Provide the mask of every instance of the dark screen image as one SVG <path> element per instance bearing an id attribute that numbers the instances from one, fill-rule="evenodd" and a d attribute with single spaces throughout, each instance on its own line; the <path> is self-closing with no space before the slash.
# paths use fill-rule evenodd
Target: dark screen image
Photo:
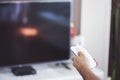
<path id="1" fill-rule="evenodd" d="M 44 3 L 31 2 L 27 3 L 0 3 L 0 66 L 14 65 L 21 64 L 32 63 L 41 62 L 56 61 L 61 60 L 65 60 L 69 59 L 70 55 L 69 49 L 70 45 L 70 4 L 69 2 L 49 3 Z"/>

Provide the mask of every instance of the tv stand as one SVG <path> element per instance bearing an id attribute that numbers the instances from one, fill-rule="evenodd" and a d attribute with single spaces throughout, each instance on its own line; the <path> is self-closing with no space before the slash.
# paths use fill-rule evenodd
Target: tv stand
<path id="1" fill-rule="evenodd" d="M 33 75 L 17 76 L 16 76 L 11 73 L 11 69 L 8 67 L 0 67 L 0 80 L 83 80 L 81 75 L 79 73 L 71 63 L 70 64 L 66 63 L 67 65 L 70 69 L 71 70 L 64 68 L 60 63 L 57 67 L 57 65 L 53 63 L 47 63 L 49 64 L 44 63 L 46 64 L 33 64 L 29 65 L 32 66 L 37 72 L 37 74 Z M 96 68 L 92 70 L 94 71 L 92 72 L 96 72 L 94 73 L 102 79 L 100 80 L 105 80 L 104 77 L 104 72 L 100 69 Z"/>
<path id="2" fill-rule="evenodd" d="M 21 67 L 12 67 L 11 70 L 14 75 L 19 76 L 28 75 L 32 74 L 36 74 L 36 71 L 33 67 L 29 66 L 23 66 Z"/>
<path id="3" fill-rule="evenodd" d="M 71 69 L 68 64 L 69 63 L 57 63 L 56 66 L 62 65 L 63 67 L 69 70 Z"/>

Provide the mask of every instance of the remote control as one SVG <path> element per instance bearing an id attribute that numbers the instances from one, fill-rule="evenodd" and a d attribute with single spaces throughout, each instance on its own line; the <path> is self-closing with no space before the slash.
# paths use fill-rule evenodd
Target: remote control
<path id="1" fill-rule="evenodd" d="M 75 45 L 77 46 L 73 46 L 71 47 L 72 53 L 76 56 L 78 56 L 78 52 L 81 51 L 84 55 L 85 53 L 85 55 L 88 59 L 90 64 L 90 68 L 92 68 L 96 67 L 97 64 L 90 54 L 88 53 L 86 49 L 79 45 Z"/>

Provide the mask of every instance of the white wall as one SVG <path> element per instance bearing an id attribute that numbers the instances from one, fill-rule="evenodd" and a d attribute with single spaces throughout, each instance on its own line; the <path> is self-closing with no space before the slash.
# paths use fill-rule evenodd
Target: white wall
<path id="1" fill-rule="evenodd" d="M 75 26 L 76 28 L 77 26 L 76 31 L 77 29 L 77 34 L 79 34 L 80 30 L 79 32 L 80 26 L 80 21 L 81 23 L 80 19 L 81 11 L 80 13 L 81 9 L 81 0 L 73 0 L 73 14 L 72 21 L 74 22 Z"/>
<path id="2" fill-rule="evenodd" d="M 81 32 L 85 40 L 85 46 L 89 52 L 90 52 L 92 56 L 96 58 L 99 63 L 99 68 L 100 68 L 105 72 L 105 76 L 107 75 L 108 63 L 109 46 L 110 26 L 110 21 L 111 5 L 111 0 L 82 0 L 82 4 L 81 17 Z"/>

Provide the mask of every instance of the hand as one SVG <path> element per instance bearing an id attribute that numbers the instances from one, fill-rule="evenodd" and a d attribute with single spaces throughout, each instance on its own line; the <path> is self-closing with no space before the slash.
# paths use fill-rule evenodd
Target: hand
<path id="1" fill-rule="evenodd" d="M 94 74 L 90 68 L 88 59 L 87 58 L 81 51 L 80 53 L 79 51 L 78 56 L 73 56 L 72 59 L 74 67 L 75 67 L 82 76 L 84 80 L 101 80 L 99 77 Z"/>
<path id="2" fill-rule="evenodd" d="M 89 62 L 87 58 L 82 52 L 78 52 L 78 56 L 73 56 L 72 59 L 74 67 L 75 67 L 80 73 L 82 69 L 83 71 L 84 67 L 86 69 L 90 69 Z"/>

